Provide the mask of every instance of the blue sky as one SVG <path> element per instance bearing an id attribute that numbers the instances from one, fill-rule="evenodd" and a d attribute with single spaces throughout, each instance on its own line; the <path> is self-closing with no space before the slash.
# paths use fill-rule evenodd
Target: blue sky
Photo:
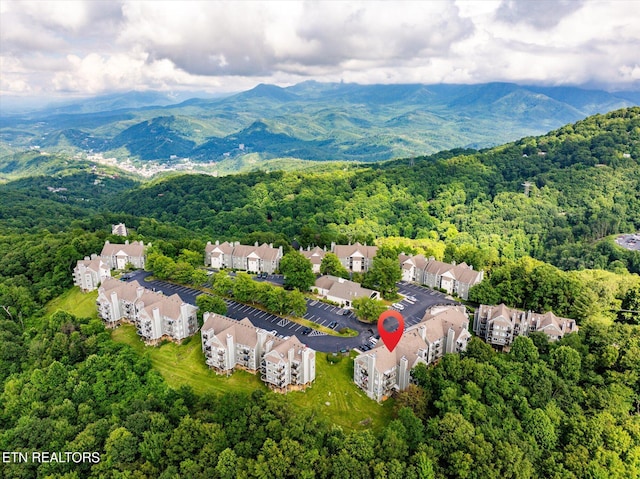
<path id="1" fill-rule="evenodd" d="M 566 0 L 554 1 L 389 1 L 385 2 L 291 1 L 282 2 L 162 1 L 23 1 L 1 0 L 0 5 L 0 94 L 57 97 L 91 95 L 132 90 L 202 90 L 214 93 L 244 90 L 261 83 L 289 85 L 308 80 L 371 83 L 479 83 L 493 81 L 554 85 L 573 85 L 614 90 L 640 88 L 640 1 L 594 1 Z"/>

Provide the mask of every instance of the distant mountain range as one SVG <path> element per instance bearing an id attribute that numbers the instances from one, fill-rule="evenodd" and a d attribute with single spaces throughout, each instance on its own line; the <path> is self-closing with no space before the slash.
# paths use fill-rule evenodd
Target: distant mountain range
<path id="1" fill-rule="evenodd" d="M 185 157 L 198 162 L 232 162 L 248 154 L 257 160 L 292 158 L 307 160 L 377 161 L 428 154 L 452 148 L 484 148 L 532 135 L 537 135 L 597 113 L 640 104 L 640 92 L 609 92 L 568 87 L 541 87 L 499 83 L 472 85 L 365 85 L 308 81 L 286 88 L 261 84 L 251 90 L 222 98 L 193 98 L 173 105 L 169 96 L 153 92 L 106 96 L 18 115 L 1 114 L 0 119 L 0 157 L 37 146 L 48 151 L 100 152 L 107 156 L 169 162 Z"/>

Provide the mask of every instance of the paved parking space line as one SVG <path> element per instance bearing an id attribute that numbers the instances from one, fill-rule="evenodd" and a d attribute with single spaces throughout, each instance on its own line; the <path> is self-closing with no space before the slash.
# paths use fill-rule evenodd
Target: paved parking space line
<path id="1" fill-rule="evenodd" d="M 296 327 L 294 331 L 297 331 L 304 326 L 301 325 L 298 325 L 298 327 Z"/>

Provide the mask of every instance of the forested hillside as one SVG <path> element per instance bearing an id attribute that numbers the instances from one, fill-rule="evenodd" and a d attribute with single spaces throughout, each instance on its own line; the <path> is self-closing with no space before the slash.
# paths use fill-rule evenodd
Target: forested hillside
<path id="1" fill-rule="evenodd" d="M 269 232 L 296 239 L 304 246 L 311 244 L 327 245 L 332 241 L 373 241 L 377 238 L 392 236 L 445 242 L 453 253 L 461 249 L 475 252 L 474 265 L 481 268 L 528 255 L 551 262 L 564 269 L 624 267 L 634 272 L 640 272 L 637 256 L 625 254 L 597 241 L 615 233 L 636 231 L 640 223 L 640 108 L 631 108 L 593 117 L 542 136 L 526 138 L 514 143 L 481 152 L 470 150 L 445 152 L 433 156 L 387 163 L 373 167 L 353 167 L 326 173 L 257 173 L 219 178 L 204 176 L 183 176 L 151 184 L 123 195 L 112 204 L 116 210 L 178 224 L 186 228 L 204 233 L 212 238 L 235 239 L 257 232 Z M 524 194 L 523 182 L 531 182 L 529 197 Z"/>
<path id="2" fill-rule="evenodd" d="M 437 478 L 627 478 L 640 477 L 640 314 L 640 260 L 640 254 L 618 248 L 608 235 L 640 229 L 640 107 L 592 117 L 542 136 L 483 151 L 460 150 L 368 167 L 353 166 L 320 173 L 254 173 L 229 177 L 186 175 L 140 184 L 105 171 L 73 167 L 57 157 L 54 176 L 38 176 L 0 185 L 0 448 L 4 451 L 97 451 L 100 462 L 2 463 L 1 476 L 9 478 L 297 478 L 426 479 Z M 295 408 L 286 397 L 257 388 L 253 393 L 196 394 L 190 387 L 172 388 L 148 355 L 116 340 L 97 319 L 91 295 L 74 316 L 49 302 L 69 292 L 75 260 L 101 250 L 104 240 L 123 241 L 110 235 L 110 224 L 123 221 L 132 229 L 130 238 L 153 242 L 153 250 L 176 261 L 200 264 L 206 240 L 270 241 L 288 247 L 294 239 L 302 245 L 352 241 L 376 242 L 389 254 L 401 251 L 466 262 L 487 270 L 487 280 L 471 290 L 471 299 L 563 314 L 578 319 L 580 331 L 550 345 L 542 333 L 516 339 L 510 353 L 498 353 L 476 338 L 463 355 L 448 355 L 435 366 L 415 370 L 416 385 L 392 400 L 393 418 L 373 427 L 365 421 L 344 429 L 333 423 L 327 402 Z M 35 152 L 34 167 L 49 167 Z M 525 196 L 523 182 L 531 182 L 530 194 Z"/>
<path id="3" fill-rule="evenodd" d="M 640 436 L 638 376 L 640 369 L 639 327 L 586 328 L 550 346 L 541 335 L 516 340 L 510 354 L 498 354 L 475 338 L 464 356 L 449 355 L 434 367 L 416 370 L 418 384 L 396 399 L 396 418 L 380 430 L 344 430 L 325 420 L 321 404 L 306 410 L 294 409 L 285 396 L 259 391 L 252 394 L 195 395 L 188 387 L 171 390 L 147 360 L 136 355 L 130 347 L 112 341 L 99 321 L 58 312 L 26 330 L 19 323 L 6 319 L 0 322 L 2 353 L 0 360 L 0 446 L 3 451 L 99 451 L 100 462 L 2 463 L 4 478 L 175 478 L 346 478 L 431 479 L 437 477 L 499 479 L 507 477 L 521 479 L 544 477 L 580 478 L 599 477 L 626 479 L 640 475 Z"/>
<path id="4" fill-rule="evenodd" d="M 320 83 L 311 81 L 285 88 L 272 85 L 259 85 L 248 91 L 217 99 L 191 99 L 180 104 L 166 105 L 167 96 L 155 95 L 130 94 L 122 98 L 90 99 L 80 104 L 14 116 L 0 115 L 0 154 L 38 146 L 53 151 L 92 153 L 102 152 L 105 156 L 168 163 L 187 157 L 197 162 L 217 162 L 218 171 L 237 171 L 238 165 L 249 159 L 256 162 L 277 158 L 323 161 L 334 160 L 372 162 L 432 153 L 456 147 L 484 147 L 496 145 L 528 135 L 539 134 L 596 113 L 604 113 L 621 107 L 638 105 L 638 94 L 633 92 L 609 92 L 566 87 L 541 87 L 501 83 L 473 85 L 363 85 L 343 83 Z M 151 106 L 140 108 L 124 107 L 147 103 Z"/>

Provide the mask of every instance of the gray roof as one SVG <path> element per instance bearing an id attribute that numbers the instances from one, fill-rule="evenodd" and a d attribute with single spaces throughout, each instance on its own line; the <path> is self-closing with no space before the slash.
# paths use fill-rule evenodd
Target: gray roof
<path id="1" fill-rule="evenodd" d="M 317 279 L 315 283 L 316 287 L 328 290 L 328 295 L 329 295 L 339 298 L 351 300 L 362 297 L 371 297 L 376 291 L 370 289 L 364 288 L 359 284 L 348 280 L 330 275 L 326 275 Z"/>
<path id="2" fill-rule="evenodd" d="M 108 240 L 105 244 L 101 253 L 101 256 L 112 256 L 116 255 L 120 252 L 123 252 L 126 256 L 135 257 L 140 257 L 144 256 L 144 251 L 145 247 L 143 242 L 141 240 L 140 242 L 134 241 L 130 243 L 120 244 L 110 243 Z"/>
<path id="3" fill-rule="evenodd" d="M 343 258 L 350 257 L 356 255 L 360 255 L 365 258 L 372 258 L 376 255 L 378 247 L 376 246 L 368 246 L 357 242 L 352 245 L 334 245 L 334 252 L 339 258 Z"/>

